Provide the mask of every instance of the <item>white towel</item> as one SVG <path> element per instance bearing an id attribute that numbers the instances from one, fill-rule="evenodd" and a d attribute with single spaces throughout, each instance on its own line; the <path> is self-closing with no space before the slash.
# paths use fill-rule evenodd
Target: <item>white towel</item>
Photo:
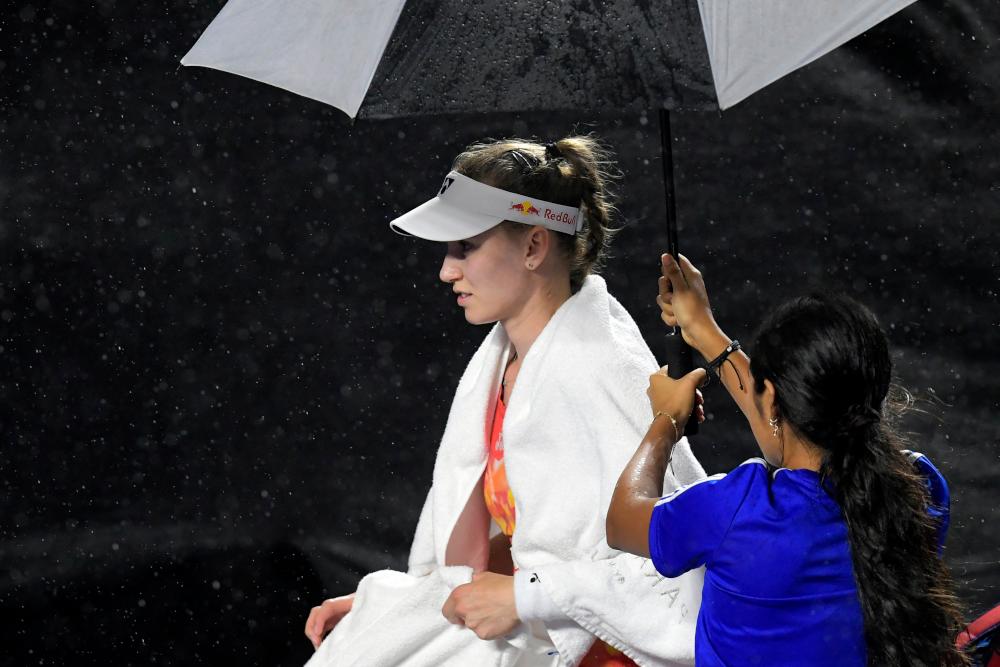
<path id="1" fill-rule="evenodd" d="M 453 665 L 491 667 L 520 667 L 522 663 L 517 661 L 522 653 L 542 655 L 541 662 L 527 662 L 532 667 L 554 664 L 552 658 L 544 658 L 544 644 L 536 641 L 516 647 L 504 640 L 488 641 L 479 640 L 469 630 L 449 623 L 440 612 L 452 588 L 471 580 L 472 568 L 459 566 L 439 568 L 427 576 L 419 577 L 389 570 L 372 573 L 360 581 L 352 611 L 342 620 L 309 661 L 308 667 L 356 667 Z"/>
<path id="2" fill-rule="evenodd" d="M 603 278 L 590 275 L 579 292 L 561 306 L 525 355 L 505 416 L 503 431 L 507 478 L 515 497 L 516 525 L 511 549 L 516 567 L 537 573 L 547 593 L 571 620 L 547 625 L 561 665 L 576 666 L 598 636 L 643 665 L 693 664 L 694 628 L 701 597 L 702 571 L 694 571 L 675 579 L 664 579 L 643 559 L 609 549 L 605 536 L 606 513 L 617 478 L 647 430 L 652 417 L 645 391 L 649 375 L 659 368 L 629 314 L 607 291 Z M 326 640 L 309 667 L 330 667 L 353 664 L 336 658 L 337 654 L 368 655 L 367 665 L 507 665 L 519 659 L 532 640 L 524 625 L 507 641 L 483 642 L 465 628 L 447 634 L 469 644 L 469 652 L 486 648 L 494 658 L 466 660 L 462 648 L 447 642 L 431 642 L 430 628 L 444 628 L 437 619 L 417 618 L 420 613 L 440 617 L 446 588 L 456 585 L 449 566 L 485 567 L 490 522 L 483 503 L 481 480 L 487 456 L 487 428 L 510 344 L 502 325 L 496 325 L 476 352 L 460 381 L 436 459 L 432 485 L 419 520 L 409 559 L 409 579 L 431 578 L 424 595 L 425 611 L 381 593 L 378 612 L 367 590 L 359 590 L 356 602 L 369 616 L 399 619 L 389 623 L 349 624 Z M 706 475 L 683 438 L 675 447 L 664 493 Z M 435 647 L 418 658 L 401 662 L 394 645 Z M 363 579 L 390 577 L 398 588 L 402 574 L 382 572 Z"/>

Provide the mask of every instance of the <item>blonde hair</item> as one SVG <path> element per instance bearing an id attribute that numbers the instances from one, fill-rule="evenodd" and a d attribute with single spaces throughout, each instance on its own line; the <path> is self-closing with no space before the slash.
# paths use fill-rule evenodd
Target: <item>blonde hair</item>
<path id="1" fill-rule="evenodd" d="M 455 159 L 452 169 L 469 177 L 497 188 L 569 206 L 580 206 L 584 227 L 575 235 L 555 233 L 560 247 L 569 263 L 571 288 L 576 292 L 588 274 L 600 269 L 606 257 L 609 245 L 618 228 L 611 226 L 615 211 L 609 186 L 618 176 L 610 151 L 593 136 L 570 136 L 546 145 L 534 141 L 519 139 L 507 139 L 477 143 L 470 146 Z M 521 223 L 505 221 L 509 229 L 519 231 L 529 229 Z"/>

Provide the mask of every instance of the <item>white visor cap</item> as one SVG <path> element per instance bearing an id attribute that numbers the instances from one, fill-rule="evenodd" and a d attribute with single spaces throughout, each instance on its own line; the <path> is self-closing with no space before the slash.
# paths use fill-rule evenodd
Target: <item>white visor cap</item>
<path id="1" fill-rule="evenodd" d="M 446 177 L 436 197 L 390 222 L 391 229 L 399 234 L 410 235 L 432 241 L 458 241 L 478 235 L 506 220 L 532 225 L 540 225 L 557 232 L 574 234 L 583 227 L 580 208 L 557 204 L 492 187 L 452 170 Z"/>

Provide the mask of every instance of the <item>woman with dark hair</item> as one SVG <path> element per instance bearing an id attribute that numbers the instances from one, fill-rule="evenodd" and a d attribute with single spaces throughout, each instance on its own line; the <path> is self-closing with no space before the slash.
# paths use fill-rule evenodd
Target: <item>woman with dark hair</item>
<path id="1" fill-rule="evenodd" d="M 700 599 L 701 572 L 665 580 L 643 559 L 607 547 L 604 518 L 617 475 L 646 426 L 642 382 L 658 366 L 633 321 L 596 273 L 613 231 L 609 177 L 610 157 L 592 137 L 575 136 L 546 145 L 519 139 L 474 144 L 456 158 L 435 197 L 390 223 L 394 230 L 446 246 L 439 274 L 471 325 L 493 325 L 460 380 L 437 452 L 431 486 L 416 529 L 407 572 L 379 571 L 362 578 L 356 593 L 323 602 L 311 611 L 304 632 L 318 649 L 309 667 L 352 665 L 473 665 L 481 667 L 669 665 L 687 661 L 694 652 L 694 620 Z M 659 481 L 674 489 L 705 476 L 685 441 L 676 448 L 673 470 Z M 666 594 L 675 602 L 669 614 L 657 613 Z M 443 348 L 441 353 L 465 355 L 465 350 Z"/>
<path id="2" fill-rule="evenodd" d="M 953 641 L 961 622 L 948 573 L 940 555 L 948 514 L 947 484 L 926 457 L 902 450 L 891 419 L 891 362 L 886 337 L 870 310 L 845 296 L 816 295 L 793 299 L 774 310 L 759 328 L 751 360 L 715 323 L 701 274 L 682 255 L 679 262 L 664 254 L 658 301 L 665 324 L 680 327 L 685 340 L 708 360 L 746 417 L 764 458 L 751 459 L 727 475 L 716 475 L 664 496 L 658 484 L 694 402 L 694 387 L 707 377 L 701 368 L 675 382 L 662 373 L 652 374 L 647 392 L 655 415 L 644 440 L 619 479 L 606 522 L 609 545 L 650 558 L 660 573 L 672 577 L 704 564 L 706 575 L 696 637 L 696 665 L 964 665 Z"/>

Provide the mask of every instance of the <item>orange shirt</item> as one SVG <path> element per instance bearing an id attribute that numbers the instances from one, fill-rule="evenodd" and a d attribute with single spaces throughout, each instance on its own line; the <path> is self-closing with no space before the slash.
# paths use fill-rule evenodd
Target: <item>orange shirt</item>
<path id="1" fill-rule="evenodd" d="M 503 388 L 501 387 L 497 400 L 493 420 L 491 426 L 486 469 L 484 475 L 484 496 L 487 509 L 503 533 L 510 538 L 513 534 L 516 522 L 516 515 L 513 494 L 508 484 L 505 469 L 502 430 L 506 407 L 503 401 Z M 596 641 L 581 662 L 580 667 L 637 667 L 633 661 L 613 647 L 601 641 Z"/>
<path id="2" fill-rule="evenodd" d="M 516 517 L 513 494 L 507 482 L 504 459 L 502 428 L 506 408 L 503 399 L 503 389 L 501 388 L 497 401 L 491 429 L 486 470 L 484 476 L 484 493 L 487 509 L 503 533 L 510 538 L 513 534 Z"/>

